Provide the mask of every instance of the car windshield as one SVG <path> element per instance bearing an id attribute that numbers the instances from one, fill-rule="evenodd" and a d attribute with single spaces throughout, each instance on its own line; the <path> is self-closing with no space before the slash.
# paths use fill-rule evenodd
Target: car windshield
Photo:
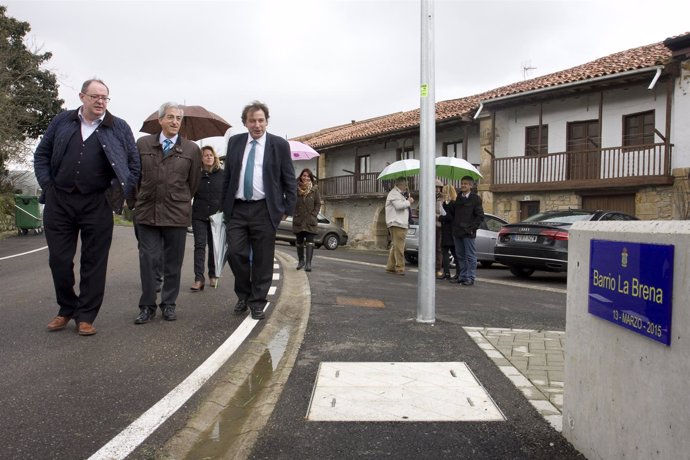
<path id="1" fill-rule="evenodd" d="M 591 212 L 583 211 L 565 211 L 561 212 L 552 212 L 540 213 L 530 216 L 521 222 L 538 222 L 561 223 L 572 223 L 580 221 L 590 220 L 593 215 Z"/>

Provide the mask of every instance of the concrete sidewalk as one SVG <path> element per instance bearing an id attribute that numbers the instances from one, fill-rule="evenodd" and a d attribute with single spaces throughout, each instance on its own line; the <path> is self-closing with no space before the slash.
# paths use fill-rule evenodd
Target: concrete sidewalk
<path id="1" fill-rule="evenodd" d="M 396 277 L 377 269 L 367 270 L 364 282 L 361 269 L 345 266 L 340 270 L 315 271 L 308 275 L 293 269 L 294 258 L 278 250 L 277 299 L 260 334 L 247 343 L 239 358 L 226 366 L 225 375 L 196 418 L 164 448 L 170 458 L 394 458 L 485 458 L 564 459 L 583 458 L 560 434 L 563 385 L 564 332 L 465 326 L 451 317 L 458 309 L 436 298 L 442 312 L 434 325 L 418 324 L 410 314 L 410 297 L 415 290 L 416 276 Z M 464 292 L 468 302 L 476 302 L 494 286 L 480 283 Z"/>

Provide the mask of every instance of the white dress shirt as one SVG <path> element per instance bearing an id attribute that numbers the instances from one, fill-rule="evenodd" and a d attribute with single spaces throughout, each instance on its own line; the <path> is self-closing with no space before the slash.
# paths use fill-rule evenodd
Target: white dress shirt
<path id="1" fill-rule="evenodd" d="M 253 192 L 251 200 L 253 201 L 265 199 L 265 195 L 263 177 L 263 170 L 264 154 L 267 136 L 265 132 L 259 139 L 256 139 L 257 143 L 255 149 L 253 176 Z M 235 198 L 244 200 L 244 179 L 248 155 L 252 145 L 250 141 L 254 140 L 249 134 L 247 142 L 245 147 L 239 179 L 238 187 Z"/>
<path id="2" fill-rule="evenodd" d="M 102 122 L 104 118 L 105 114 L 92 122 L 90 122 L 83 117 L 82 110 L 81 106 L 78 111 L 78 115 L 81 122 L 81 127 L 82 141 L 86 141 L 91 134 L 95 131 Z"/>

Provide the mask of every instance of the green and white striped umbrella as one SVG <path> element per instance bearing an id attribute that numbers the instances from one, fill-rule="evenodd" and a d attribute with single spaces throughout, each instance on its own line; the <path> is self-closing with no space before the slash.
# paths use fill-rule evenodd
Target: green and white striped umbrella
<path id="1" fill-rule="evenodd" d="M 377 179 L 384 180 L 388 180 L 417 175 L 419 174 L 420 166 L 420 161 L 416 159 L 406 159 L 394 162 L 384 168 L 379 175 Z"/>
<path id="2" fill-rule="evenodd" d="M 475 181 L 483 177 L 474 165 L 463 159 L 451 157 L 446 157 L 442 156 L 435 159 L 436 171 L 436 177 L 452 180 L 459 180 L 465 176 L 471 176 Z"/>

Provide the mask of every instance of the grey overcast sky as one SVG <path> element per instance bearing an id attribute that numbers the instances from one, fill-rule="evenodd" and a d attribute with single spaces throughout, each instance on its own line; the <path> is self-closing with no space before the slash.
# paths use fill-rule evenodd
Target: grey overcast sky
<path id="1" fill-rule="evenodd" d="M 9 16 L 31 23 L 28 46 L 54 53 L 47 67 L 58 76 L 61 95 L 68 109 L 79 106 L 78 91 L 83 81 L 96 75 L 110 85 L 110 111 L 128 121 L 137 137 L 142 121 L 164 101 L 204 106 L 233 124 L 233 133 L 244 132 L 240 117 L 242 106 L 257 98 L 270 107 L 269 132 L 291 138 L 329 127 L 419 107 L 421 0 L 263 0 L 189 1 L 23 0 L 4 2 Z M 528 79 L 574 66 L 615 52 L 660 41 L 690 31 L 690 2 L 675 0 L 503 0 L 437 0 L 433 3 L 435 15 L 435 88 L 437 101 L 458 98 L 522 80 L 526 72 Z M 206 141 L 222 149 L 222 139 L 211 139 Z"/>

